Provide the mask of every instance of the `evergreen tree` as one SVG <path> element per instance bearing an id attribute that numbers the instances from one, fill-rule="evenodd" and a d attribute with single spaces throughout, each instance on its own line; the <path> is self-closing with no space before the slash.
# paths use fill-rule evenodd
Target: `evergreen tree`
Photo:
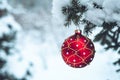
<path id="1" fill-rule="evenodd" d="M 10 74 L 7 70 L 10 68 L 6 65 L 8 62 L 8 57 L 12 55 L 14 55 L 14 53 L 16 50 L 15 43 L 16 45 L 16 39 L 17 31 L 20 27 L 17 22 L 14 21 L 13 17 L 10 13 L 9 11 L 10 7 L 7 2 L 7 0 L 0 0 L 0 80 L 19 80 L 12 74 Z M 5 71 L 4 67 L 5 68 L 8 67 Z M 28 71 L 26 74 L 30 74 Z M 24 78 L 20 80 L 25 80 L 25 78 Z"/>
<path id="2" fill-rule="evenodd" d="M 3 71 L 2 69 L 4 68 L 6 63 L 7 63 L 7 59 L 2 55 L 4 55 L 8 56 L 12 54 L 11 50 L 14 49 L 15 40 L 16 34 L 16 32 L 13 28 L 13 24 L 9 23 L 1 23 L 4 22 L 5 17 L 7 21 L 8 18 L 6 18 L 8 15 L 8 9 L 7 8 L 8 6 L 3 5 L 7 3 L 4 1 L 0 1 L 0 6 L 1 4 L 0 11 L 0 80 L 15 80 L 15 77 L 12 75 L 8 74 L 8 73 Z"/>
<path id="3" fill-rule="evenodd" d="M 87 18 L 86 18 L 85 14 L 87 14 L 88 13 L 90 9 L 89 5 L 83 4 L 78 0 L 71 0 L 71 1 L 70 5 L 63 6 L 62 9 L 62 13 L 66 16 L 66 20 L 64 25 L 67 26 L 71 25 L 71 23 L 73 23 L 77 26 L 81 24 L 85 25 L 84 28 L 84 32 L 87 36 L 88 35 L 94 31 L 94 29 L 98 27 L 102 28 L 102 30 L 95 36 L 94 41 L 95 42 L 100 42 L 102 46 L 103 45 L 106 45 L 105 50 L 114 49 L 112 50 L 118 51 L 118 54 L 120 54 L 120 26 L 118 21 L 114 20 L 105 20 L 103 17 L 102 22 L 101 24 L 96 23 L 92 21 Z M 101 5 L 100 5 L 93 1 L 92 0 L 89 4 L 91 5 L 91 10 L 101 11 L 104 12 L 104 7 Z M 120 57 L 118 60 L 114 62 L 114 65 L 117 65 L 117 63 L 120 67 Z M 117 9 L 113 12 L 119 14 L 119 9 Z M 120 70 L 119 68 L 117 71 L 118 73 Z M 95 17 L 90 17 L 93 18 Z M 95 12 L 94 14 L 96 14 Z M 101 14 L 100 12 L 99 14 Z"/>

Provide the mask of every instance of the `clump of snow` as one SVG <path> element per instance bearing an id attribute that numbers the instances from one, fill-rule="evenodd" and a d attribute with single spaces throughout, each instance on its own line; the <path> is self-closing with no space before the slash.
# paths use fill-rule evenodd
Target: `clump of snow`
<path id="1" fill-rule="evenodd" d="M 112 16 L 114 20 L 115 21 L 120 22 L 120 14 L 115 13 L 113 14 L 112 15 Z"/>
<path id="2" fill-rule="evenodd" d="M 0 53 L 0 58 L 2 59 L 6 59 L 7 57 L 7 56 L 3 50 L 1 50 Z"/>
<path id="3" fill-rule="evenodd" d="M 96 25 L 98 25 L 98 26 L 102 24 L 104 20 L 105 16 L 105 14 L 102 10 L 96 9 L 91 9 L 93 10 L 88 10 L 85 15 L 87 20 L 90 21 Z"/>
<path id="4" fill-rule="evenodd" d="M 103 5 L 103 2 L 106 0 L 91 0 L 89 1 L 94 2 L 98 4 L 99 5 Z"/>
<path id="5" fill-rule="evenodd" d="M 12 15 L 7 15 L 1 18 L 0 19 L 0 23 L 5 25 L 7 27 L 9 25 L 11 25 L 14 31 L 20 31 L 21 30 L 21 26 L 15 21 Z"/>
<path id="6" fill-rule="evenodd" d="M 8 26 L 7 28 L 5 24 L 4 26 L 4 24 L 0 22 L 0 37 L 4 36 L 3 35 L 3 33 L 8 34 L 9 34 L 9 31 L 10 33 Z"/>
<path id="7" fill-rule="evenodd" d="M 69 5 L 71 0 L 63 0 L 61 1 L 57 0 L 53 0 L 52 5 L 52 12 L 53 16 L 52 14 L 53 20 L 53 22 L 56 24 L 59 20 L 59 24 L 63 26 L 65 18 L 65 17 L 62 13 L 62 7 L 66 5 Z M 58 5 L 58 3 L 59 3 L 59 4 Z"/>
<path id="8" fill-rule="evenodd" d="M 116 0 L 105 0 L 103 3 L 103 7 L 106 9 L 110 9 L 112 11 L 119 11 L 120 7 L 119 4 L 120 6 L 120 1 Z"/>
<path id="9" fill-rule="evenodd" d="M 100 4 L 103 8 L 101 11 L 100 9 L 98 10 L 99 9 L 89 8 L 89 9 L 86 13 L 86 19 L 97 25 L 103 24 L 102 23 L 103 21 L 110 22 L 119 21 L 119 19 L 118 19 L 120 11 L 119 12 L 120 8 L 120 5 L 119 7 L 120 3 L 118 0 L 103 0 L 105 1 L 99 0 L 93 0 L 93 2 L 95 2 L 99 4 L 100 2 Z M 88 4 L 88 6 L 90 5 L 92 4 Z M 90 3 L 89 1 L 88 3 Z"/>
<path id="10" fill-rule="evenodd" d="M 7 0 L 0 0 L 0 9 L 3 9 L 1 10 L 6 9 L 9 11 L 13 10 L 12 9 L 12 8 L 7 2 Z"/>
<path id="11" fill-rule="evenodd" d="M 120 5 L 119 7 L 120 3 L 118 0 L 105 0 L 103 4 L 105 15 L 106 13 L 105 21 L 108 21 L 106 22 L 111 21 L 118 21 L 118 18 L 117 18 L 116 19 L 116 15 L 117 13 L 117 17 L 120 17 L 119 16 L 120 10 L 119 12 L 120 8 Z"/>
<path id="12" fill-rule="evenodd" d="M 16 22 L 13 17 L 14 16 L 9 15 L 2 17 L 0 20 L 0 37 L 2 37 L 4 33 L 5 34 L 10 34 L 11 32 L 11 30 L 8 26 L 10 25 L 11 26 L 13 31 L 20 31 L 21 29 L 20 25 L 17 23 Z"/>
<path id="13" fill-rule="evenodd" d="M 13 75 L 18 78 L 23 78 L 21 77 L 25 76 L 27 68 L 28 68 L 28 63 L 22 60 L 20 62 L 20 58 L 21 56 L 17 54 L 13 54 L 15 55 L 8 56 L 7 59 L 7 64 L 5 66 L 2 71 L 6 72 Z"/>

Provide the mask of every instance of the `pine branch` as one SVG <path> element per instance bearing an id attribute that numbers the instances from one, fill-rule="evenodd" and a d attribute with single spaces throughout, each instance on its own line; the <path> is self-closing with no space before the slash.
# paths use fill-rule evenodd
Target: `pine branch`
<path id="1" fill-rule="evenodd" d="M 77 0 L 72 0 L 71 5 L 64 6 L 62 9 L 62 13 L 66 16 L 66 21 L 64 25 L 67 26 L 68 26 L 73 22 L 77 27 L 81 21 L 80 20 L 83 14 L 87 9 L 86 6 L 79 4 L 81 3 Z"/>
<path id="2" fill-rule="evenodd" d="M 120 67 L 120 59 L 119 59 L 112 64 L 116 65 L 119 65 Z M 116 72 L 120 72 L 120 69 L 117 69 Z"/>
<path id="3" fill-rule="evenodd" d="M 90 33 L 91 34 L 93 29 L 97 26 L 95 25 L 89 21 L 84 19 L 82 22 L 84 24 L 86 24 L 84 28 L 84 32 L 88 37 Z"/>
<path id="4" fill-rule="evenodd" d="M 0 69 L 3 68 L 6 62 L 6 61 L 1 58 L 0 59 Z"/>
<path id="5" fill-rule="evenodd" d="M 72 0 L 70 5 L 64 6 L 62 9 L 63 14 L 66 16 L 65 26 L 67 26 L 71 25 L 72 22 L 77 26 L 81 23 L 85 25 L 84 28 L 84 32 L 87 36 L 88 35 L 93 32 L 92 31 L 92 30 L 97 27 L 99 27 L 93 23 L 92 22 L 87 20 L 84 17 L 83 19 L 83 14 L 88 10 L 87 6 L 83 5 L 77 0 Z M 116 21 L 112 22 L 108 22 L 104 21 L 102 25 L 101 24 L 102 29 L 95 37 L 94 41 L 96 42 L 100 42 L 102 46 L 103 45 L 108 45 L 105 48 L 105 50 L 113 49 L 114 50 L 118 50 L 118 53 L 120 53 L 120 40 L 119 42 L 120 36 L 120 28 L 119 23 L 118 25 Z M 93 2 L 93 4 L 92 2 L 93 8 L 102 10 L 105 8 L 103 7 L 102 6 L 97 4 L 98 3 Z M 120 64 L 120 62 L 118 59 L 117 63 Z M 119 69 L 117 72 L 120 71 Z M 112 29 L 116 28 L 115 29 L 115 30 Z M 117 27 L 117 31 L 116 29 Z"/>
<path id="6" fill-rule="evenodd" d="M 0 73 L 0 80 L 19 80 L 17 79 L 12 75 L 9 74 L 6 72 L 3 74 Z"/>
<path id="7" fill-rule="evenodd" d="M 102 6 L 97 4 L 97 3 L 94 2 L 93 5 L 93 7 L 99 9 L 103 9 L 103 7 Z"/>

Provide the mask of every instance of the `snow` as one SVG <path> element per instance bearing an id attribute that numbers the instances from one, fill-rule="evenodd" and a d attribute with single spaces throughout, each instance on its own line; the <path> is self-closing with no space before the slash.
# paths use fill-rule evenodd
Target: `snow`
<path id="1" fill-rule="evenodd" d="M 0 52 L 2 57 L 6 57 L 7 61 L 6 67 L 4 67 L 3 71 L 7 71 L 9 74 L 13 74 L 15 76 L 20 79 L 26 75 L 26 71 L 28 70 L 31 72 L 32 76 L 27 76 L 28 80 L 66 80 L 64 79 L 73 80 L 119 80 L 120 78 L 120 74 L 119 74 L 115 72 L 116 68 L 112 63 L 116 60 L 118 59 L 119 55 L 115 52 L 111 50 L 107 51 L 104 50 L 102 46 L 98 43 L 94 43 L 95 45 L 96 52 L 95 57 L 91 63 L 91 64 L 83 68 L 73 68 L 65 64 L 63 60 L 61 55 L 61 51 L 60 47 L 61 47 L 63 41 L 69 36 L 73 34 L 74 34 L 75 26 L 72 24 L 69 28 L 65 28 L 63 24 L 64 24 L 64 20 L 65 16 L 61 13 L 61 7 L 67 4 L 69 4 L 69 0 L 62 0 L 64 1 L 58 0 L 53 0 L 52 5 L 52 24 L 50 20 L 45 20 L 49 18 L 45 15 L 50 13 L 48 13 L 40 15 L 38 15 L 31 21 L 35 21 L 36 17 L 41 18 L 36 20 L 35 25 L 39 26 L 43 26 L 41 30 L 39 31 L 33 29 L 27 32 L 25 32 L 21 29 L 19 24 L 15 21 L 13 17 L 11 16 L 10 15 L 2 18 L 0 18 L 0 38 L 3 34 L 4 33 L 9 34 L 10 30 L 8 29 L 7 24 L 12 24 L 14 28 L 15 31 L 18 31 L 17 36 L 17 42 L 15 46 L 17 50 L 16 52 L 9 56 L 4 55 L 4 52 Z M 107 19 L 115 20 L 119 21 L 119 17 L 118 19 L 117 16 L 119 14 L 113 14 L 111 10 L 106 9 L 104 11 L 96 9 L 94 11 L 91 7 L 90 9 L 86 14 L 86 18 L 94 23 L 96 23 L 100 26 L 103 22 L 103 20 L 109 20 Z M 100 31 L 99 27 L 94 32 L 89 38 L 92 39 L 94 35 Z M 95 0 L 99 3 L 100 3 L 101 5 L 103 0 Z M 34 12 L 32 16 L 36 15 Z M 30 27 L 31 26 L 26 26 L 26 23 L 25 25 L 26 27 Z M 105 4 L 103 1 L 104 5 L 108 3 L 106 2 Z M 31 15 L 27 15 L 31 18 Z M 33 24 L 34 22 L 29 21 Z M 27 21 L 27 16 L 25 20 Z M 42 36 L 43 37 L 45 38 L 43 40 Z M 32 62 L 32 66 L 30 65 Z M 41 36 L 38 35 L 42 34 L 41 35 Z M 87 1 L 89 0 L 84 0 Z M 113 16 L 110 15 L 112 14 Z"/>
<path id="2" fill-rule="evenodd" d="M 9 34 L 9 30 L 6 26 L 5 24 L 4 26 L 4 24 L 0 22 L 0 37 L 4 36 L 3 35 L 3 33 Z"/>
<path id="3" fill-rule="evenodd" d="M 18 78 L 22 78 L 25 74 L 28 67 L 28 62 L 23 61 L 19 61 L 20 57 L 20 55 L 13 54 L 15 55 L 12 55 L 8 57 L 7 58 L 7 63 L 5 68 L 4 66 L 4 70 L 9 73 L 10 74 L 12 74 Z M 24 67 L 23 65 L 24 63 Z M 6 71 L 6 70 L 7 70 L 8 71 Z"/>
<path id="4" fill-rule="evenodd" d="M 85 15 L 87 20 L 90 21 L 96 25 L 99 25 L 97 26 L 102 25 L 103 22 L 105 17 L 105 14 L 102 10 L 96 9 L 92 10 L 88 10 Z"/>
<path id="5" fill-rule="evenodd" d="M 0 58 L 5 59 L 7 58 L 7 56 L 4 51 L 1 50 L 0 53 Z"/>
<path id="6" fill-rule="evenodd" d="M 120 14 L 115 13 L 115 14 L 112 15 L 113 19 L 116 21 L 120 22 L 120 17 L 119 19 L 120 15 Z"/>
<path id="7" fill-rule="evenodd" d="M 3 34 L 10 34 L 11 32 L 10 27 L 9 29 L 8 25 L 11 25 L 13 29 L 13 31 L 20 31 L 21 29 L 19 24 L 17 23 L 16 22 L 12 16 L 10 15 L 9 15 L 2 17 L 0 20 L 0 36 L 1 38 Z"/>
<path id="8" fill-rule="evenodd" d="M 50 56 L 47 57 L 48 69 L 46 70 L 44 70 L 30 80 L 57 80 L 55 79 L 62 80 L 67 79 L 71 80 L 75 79 L 76 80 L 82 79 L 87 80 L 93 80 L 91 79 L 98 80 L 108 80 L 106 79 L 113 80 L 119 80 L 119 76 L 117 76 L 113 68 L 115 67 L 111 64 L 107 62 L 111 59 L 110 56 L 108 58 L 108 55 L 111 55 L 109 54 L 96 54 L 96 56 L 92 63 L 88 66 L 87 67 L 78 69 L 72 68 L 65 64 L 60 56 L 62 55 Z M 111 73 L 112 71 L 112 75 Z"/>
<path id="9" fill-rule="evenodd" d="M 120 6 L 120 2 L 117 0 L 105 0 L 103 4 L 103 7 L 107 9 L 109 9 L 113 11 L 119 10 L 120 8 L 119 4 Z"/>
<path id="10" fill-rule="evenodd" d="M 7 3 L 7 0 L 0 0 L 0 9 L 6 9 L 10 11 L 11 10 L 12 10 L 11 6 Z"/>
<path id="11" fill-rule="evenodd" d="M 91 1 L 87 0 L 88 1 L 85 0 L 83 4 L 83 1 L 81 1 L 83 5 L 84 3 L 86 5 L 90 8 L 87 9 L 90 9 L 86 12 L 85 17 L 86 19 L 97 25 L 101 25 L 104 21 L 109 22 L 118 21 L 119 22 L 120 21 L 118 17 L 119 17 L 120 2 L 117 0 L 103 0 L 105 1 L 101 0 L 95 0 Z M 92 2 L 95 2 L 102 6 L 103 6 L 103 10 L 97 9 L 93 9 L 93 7 L 91 5 Z"/>
<path id="12" fill-rule="evenodd" d="M 97 3 L 98 5 L 102 5 L 105 0 L 92 0 L 92 1 Z"/>
<path id="13" fill-rule="evenodd" d="M 67 5 L 67 3 L 70 3 L 70 0 L 65 0 L 61 1 L 57 0 L 53 0 L 52 7 L 53 5 L 52 10 L 52 14 L 55 14 L 51 16 L 53 16 L 54 23 L 57 23 L 58 20 L 60 25 L 61 24 L 65 23 L 63 22 L 65 19 L 65 15 L 64 17 L 61 11 L 63 6 Z M 59 3 L 59 4 L 58 5 L 58 3 Z M 55 6 L 57 7 L 54 7 Z M 64 25 L 62 25 L 62 26 L 63 26 Z"/>

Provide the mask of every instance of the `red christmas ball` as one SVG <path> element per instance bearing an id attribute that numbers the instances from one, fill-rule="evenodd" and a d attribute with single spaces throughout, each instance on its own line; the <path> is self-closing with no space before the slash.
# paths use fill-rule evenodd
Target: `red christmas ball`
<path id="1" fill-rule="evenodd" d="M 72 67 L 77 68 L 81 68 L 87 66 L 93 59 L 95 54 L 95 50 L 94 45 L 90 39 L 82 35 L 80 30 L 75 30 L 75 34 L 67 38 L 64 42 L 61 48 L 62 57 L 66 64 L 67 64 Z"/>

